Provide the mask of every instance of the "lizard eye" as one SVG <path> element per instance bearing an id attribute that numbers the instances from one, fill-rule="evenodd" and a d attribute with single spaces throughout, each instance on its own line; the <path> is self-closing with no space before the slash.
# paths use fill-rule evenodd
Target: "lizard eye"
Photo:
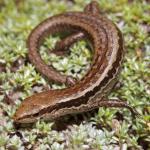
<path id="1" fill-rule="evenodd" d="M 36 113 L 31 116 L 35 117 L 38 117 L 40 114 L 41 113 Z"/>

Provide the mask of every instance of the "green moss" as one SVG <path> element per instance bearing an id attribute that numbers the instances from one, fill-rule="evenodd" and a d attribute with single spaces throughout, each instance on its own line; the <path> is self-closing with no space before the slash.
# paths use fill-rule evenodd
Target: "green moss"
<path id="1" fill-rule="evenodd" d="M 55 89 L 66 87 L 63 85 L 54 84 L 50 83 L 37 72 L 32 64 L 28 61 L 27 56 L 28 50 L 26 46 L 26 40 L 31 30 L 39 23 L 47 17 L 70 10 L 83 10 L 83 7 L 91 0 L 75 0 L 75 4 L 65 0 L 60 1 L 56 0 L 51 1 L 37 0 L 29 0 L 21 1 L 17 4 L 15 4 L 15 0 L 2 0 L 0 3 L 0 62 L 6 65 L 6 72 L 0 73 L 0 135 L 0 149 L 42 149 L 40 150 L 49 149 L 58 150 L 65 149 L 97 149 L 101 150 L 106 149 L 114 149 L 120 147 L 126 147 L 135 149 L 150 148 L 150 134 L 149 136 L 150 128 L 150 68 L 150 38 L 149 33 L 150 19 L 149 15 L 150 5 L 144 0 L 136 0 L 132 2 L 128 2 L 128 0 L 104 0 L 98 1 L 100 5 L 101 11 L 114 21 L 120 28 L 124 36 L 126 52 L 122 70 L 118 80 L 121 84 L 121 87 L 112 92 L 108 97 L 117 97 L 123 99 L 137 110 L 141 116 L 133 121 L 131 115 L 127 109 L 110 109 L 100 108 L 98 113 L 88 121 L 84 121 L 79 125 L 69 125 L 64 131 L 58 132 L 52 128 L 53 123 L 40 121 L 30 128 L 22 128 L 18 130 L 14 128 L 12 117 L 16 109 L 24 98 L 35 93 L 34 88 L 45 87 L 46 85 Z M 75 44 L 70 48 L 71 54 L 67 57 L 63 57 L 49 54 L 46 50 L 53 48 L 59 37 L 53 37 L 49 36 L 45 41 L 40 50 L 42 57 L 47 64 L 51 64 L 58 70 L 65 74 L 80 78 L 84 76 L 90 65 L 92 54 L 88 49 L 85 41 L 81 41 Z M 8 105 L 5 101 L 5 95 L 12 91 L 16 92 L 16 89 L 21 91 L 21 96 L 14 100 L 15 105 Z M 19 59 L 21 57 L 26 61 L 16 72 L 12 72 L 13 63 Z M 17 130 L 22 135 L 22 139 L 17 132 Z"/>

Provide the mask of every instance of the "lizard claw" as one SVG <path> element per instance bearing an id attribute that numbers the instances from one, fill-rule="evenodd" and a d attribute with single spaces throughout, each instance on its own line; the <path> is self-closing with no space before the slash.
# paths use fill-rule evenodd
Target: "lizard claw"
<path id="1" fill-rule="evenodd" d="M 74 84 L 78 81 L 76 79 L 70 76 L 67 76 L 66 81 L 66 85 L 70 87 L 71 86 L 76 85 Z"/>

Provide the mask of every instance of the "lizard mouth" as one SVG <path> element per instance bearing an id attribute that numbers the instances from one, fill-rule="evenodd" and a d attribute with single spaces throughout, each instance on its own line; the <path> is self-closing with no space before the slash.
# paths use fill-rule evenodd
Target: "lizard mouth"
<path id="1" fill-rule="evenodd" d="M 19 123 L 20 124 L 21 123 L 22 124 L 27 123 L 31 123 L 36 122 L 39 118 L 40 117 L 28 116 L 20 117 L 15 115 L 13 116 L 14 122 L 18 124 Z"/>

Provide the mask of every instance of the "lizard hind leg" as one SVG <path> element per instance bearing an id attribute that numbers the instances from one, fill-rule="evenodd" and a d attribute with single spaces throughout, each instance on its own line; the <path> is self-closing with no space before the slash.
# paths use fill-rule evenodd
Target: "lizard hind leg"
<path id="1" fill-rule="evenodd" d="M 85 37 L 84 33 L 80 32 L 76 33 L 75 33 L 65 38 L 60 41 L 57 42 L 55 46 L 54 50 L 52 50 L 52 54 L 53 53 L 60 56 L 65 55 L 67 55 L 69 53 L 69 49 L 71 46 L 71 45 L 80 40 L 84 39 Z"/>
<path id="2" fill-rule="evenodd" d="M 55 46 L 54 50 L 51 51 L 51 52 L 61 56 L 63 55 L 67 55 L 69 51 L 70 46 L 74 43 L 85 38 L 86 37 L 84 33 L 80 31 L 75 33 L 74 33 L 71 35 L 65 38 L 60 41 L 57 42 Z M 99 15 L 100 13 L 99 5 L 98 2 L 93 0 L 93 1 L 85 6 L 84 11 L 86 13 L 91 13 L 95 15 Z"/>
<path id="3" fill-rule="evenodd" d="M 65 38 L 60 41 L 57 42 L 55 46 L 54 50 L 50 51 L 53 53 L 60 56 L 65 55 L 67 55 L 69 53 L 69 49 L 72 44 L 76 42 L 85 38 L 85 34 L 83 32 L 79 31 L 80 32 L 74 33 L 71 35 Z M 95 15 L 98 15 L 100 12 L 99 6 L 98 2 L 93 0 L 93 1 L 85 6 L 84 11 L 86 13 L 91 13 Z"/>
<path id="4" fill-rule="evenodd" d="M 100 13 L 99 5 L 98 2 L 93 0 L 92 2 L 85 6 L 87 7 L 84 8 L 84 12 L 89 13 L 95 14 L 96 15 Z"/>

